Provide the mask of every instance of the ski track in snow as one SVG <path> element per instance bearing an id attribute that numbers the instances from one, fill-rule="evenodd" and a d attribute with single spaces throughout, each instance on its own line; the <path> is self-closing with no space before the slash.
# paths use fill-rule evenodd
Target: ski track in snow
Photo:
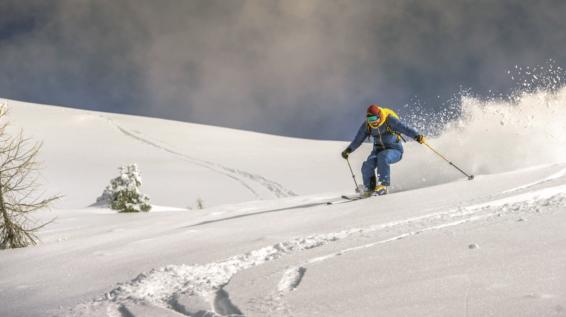
<path id="1" fill-rule="evenodd" d="M 527 184 L 514 188 L 502 192 L 502 194 L 505 194 L 531 188 L 535 186 L 549 182 L 563 177 L 566 176 L 566 169 L 563 169 L 558 172 L 551 175 L 541 180 L 537 181 Z"/>
<path id="2" fill-rule="evenodd" d="M 145 303 L 187 315 L 186 310 L 180 310 L 177 300 L 180 296 L 195 296 L 208 302 L 209 310 L 202 312 L 201 316 L 234 315 L 242 314 L 235 304 L 230 302 L 228 293 L 223 289 L 238 272 L 273 261 L 292 253 L 324 246 L 333 242 L 349 238 L 371 239 L 372 234 L 387 233 L 394 229 L 399 234 L 383 239 L 382 235 L 378 240 L 311 258 L 286 270 L 274 291 L 263 299 L 254 299 L 257 306 L 261 306 L 263 310 L 291 314 L 284 300 L 284 296 L 299 287 L 309 267 L 332 259 L 338 256 L 419 235 L 429 231 L 438 230 L 476 221 L 529 212 L 541 212 L 545 207 L 566 206 L 566 184 L 492 201 L 382 224 L 359 228 L 353 228 L 336 232 L 298 237 L 269 246 L 231 257 L 222 261 L 198 265 L 171 265 L 154 269 L 147 273 L 142 273 L 130 282 L 119 284 L 116 288 L 92 302 L 75 307 L 71 311 L 71 316 L 84 316 L 79 313 L 87 307 L 105 306 L 110 317 L 110 310 L 135 304 Z M 114 311 L 117 315 L 124 316 L 118 312 Z"/>
<path id="3" fill-rule="evenodd" d="M 418 227 L 426 223 L 424 227 L 389 238 L 345 249 L 322 256 L 317 257 L 310 259 L 301 265 L 300 267 L 304 268 L 308 265 L 325 261 L 341 255 L 417 235 L 429 231 L 442 229 L 455 226 L 466 223 L 494 217 L 501 217 L 513 213 L 524 212 L 533 208 L 536 212 L 540 211 L 539 207 L 556 206 L 566 206 L 566 185 L 551 188 L 504 198 L 453 210 L 424 216 L 389 224 L 390 227 L 405 225 Z M 430 225 L 438 221 L 441 223 L 434 225 Z M 286 280 L 285 273 L 281 281 Z M 454 221 L 445 221 L 450 219 Z"/>
<path id="4" fill-rule="evenodd" d="M 246 182 L 247 179 L 271 192 L 277 198 L 281 198 L 293 196 L 297 196 L 297 194 L 278 183 L 262 176 L 238 169 L 232 168 L 208 161 L 195 158 L 171 149 L 157 143 L 139 135 L 121 126 L 114 119 L 100 114 L 100 117 L 108 122 L 119 130 L 123 134 L 138 141 L 186 160 L 193 164 L 203 167 L 217 173 L 219 173 L 236 181 L 251 192 L 256 198 L 260 199 L 262 198 L 254 187 Z"/>

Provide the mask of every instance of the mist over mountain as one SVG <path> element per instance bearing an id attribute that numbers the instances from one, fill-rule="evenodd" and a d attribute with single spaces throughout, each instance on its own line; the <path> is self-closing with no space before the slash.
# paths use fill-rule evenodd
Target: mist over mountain
<path id="1" fill-rule="evenodd" d="M 367 103 L 377 103 L 394 107 L 403 117 L 417 113 L 432 116 L 450 105 L 451 98 L 464 90 L 484 97 L 512 93 L 517 84 L 506 71 L 519 67 L 542 65 L 552 59 L 557 66 L 566 64 L 566 23 L 563 17 L 566 7 L 564 1 L 411 1 L 407 0 L 305 1 L 202 0 L 157 2 L 148 0 L 92 1 L 53 0 L 48 2 L 36 0 L 25 1 L 5 0 L 0 5 L 0 96 L 16 99 L 88 109 L 160 117 L 298 137 L 345 140 L 351 138 Z"/>

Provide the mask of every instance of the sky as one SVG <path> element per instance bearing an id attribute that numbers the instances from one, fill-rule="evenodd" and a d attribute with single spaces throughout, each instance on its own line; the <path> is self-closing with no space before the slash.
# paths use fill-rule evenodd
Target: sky
<path id="1" fill-rule="evenodd" d="M 507 71 L 520 67 L 553 64 L 564 68 L 566 63 L 566 1 L 556 0 L 526 1 L 381 0 L 163 0 L 0 0 L 0 97 L 85 109 L 148 116 L 305 138 L 347 140 L 353 137 L 369 104 L 376 103 L 393 108 L 404 118 L 420 114 L 431 120 L 463 91 L 482 97 L 511 93 L 517 86 Z"/>

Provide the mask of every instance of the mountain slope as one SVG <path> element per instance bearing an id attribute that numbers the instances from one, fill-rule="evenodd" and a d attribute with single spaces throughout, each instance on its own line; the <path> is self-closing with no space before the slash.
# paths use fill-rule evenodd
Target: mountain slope
<path id="1" fill-rule="evenodd" d="M 313 141 L 301 140 L 299 147 L 294 145 L 296 140 L 241 131 L 171 121 L 36 105 L 9 101 L 9 117 L 13 130 L 22 129 L 26 135 L 44 143 L 41 157 L 45 164 L 43 172 L 48 187 L 63 194 L 73 192 L 60 203 L 60 207 L 84 207 L 93 203 L 112 177 L 116 175 L 119 166 L 135 162 L 139 163 L 144 181 L 144 188 L 156 204 L 176 205 L 181 207 L 192 206 L 199 197 L 208 205 L 216 205 L 220 203 L 293 196 L 306 190 L 322 191 L 337 188 L 350 188 L 349 183 L 344 182 L 348 176 L 343 168 L 337 173 L 337 165 L 343 167 L 337 154 L 343 145 L 339 142 L 321 142 L 321 146 L 312 147 Z M 296 162 L 300 159 L 308 164 L 294 169 L 281 169 L 279 162 Z M 313 186 L 309 184 L 329 184 L 320 180 L 322 170 L 336 187 Z M 336 155 L 325 163 L 318 152 L 322 150 Z M 315 164 L 321 167 L 305 175 L 305 170 Z M 76 184 L 81 184 L 81 191 L 76 190 Z"/>
<path id="2" fill-rule="evenodd" d="M 490 144 L 479 144 L 474 155 L 445 145 L 448 139 L 443 135 L 431 141 L 475 173 L 489 170 L 470 182 L 414 142 L 407 144 L 405 160 L 392 168 L 398 184 L 391 195 L 353 202 L 342 202 L 339 195 L 350 192 L 354 184 L 339 153 L 347 143 L 294 139 L 155 119 L 64 109 L 9 101 L 12 129 L 23 128 L 26 134 L 44 142 L 42 174 L 48 189 L 67 196 L 53 211 L 40 211 L 33 216 L 38 221 L 57 218 L 40 232 L 40 246 L 0 252 L 0 301 L 0 316 L 168 316 L 241 313 L 248 316 L 429 315 L 485 315 L 522 316 L 563 314 L 566 295 L 564 270 L 566 234 L 562 230 L 566 221 L 566 164 L 553 156 L 554 142 L 538 161 L 527 153 L 504 166 L 477 160 L 489 153 L 480 150 Z M 119 214 L 104 208 L 88 208 L 121 164 L 138 162 L 144 178 L 144 191 L 161 207 L 144 214 Z M 485 130 L 459 127 L 460 135 L 449 138 L 460 141 L 495 128 L 485 117 Z M 513 143 L 500 144 L 501 156 L 510 160 L 517 152 Z M 200 196 L 209 207 L 203 210 L 186 210 Z M 354 153 L 355 171 L 370 148 L 366 147 Z M 536 140 L 524 139 L 525 145 L 542 140 L 534 118 Z"/>

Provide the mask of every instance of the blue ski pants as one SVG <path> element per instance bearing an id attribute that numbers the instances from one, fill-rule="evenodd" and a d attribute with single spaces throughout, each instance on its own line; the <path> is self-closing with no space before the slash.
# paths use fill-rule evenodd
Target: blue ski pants
<path id="1" fill-rule="evenodd" d="M 390 186 L 390 165 L 400 161 L 402 157 L 402 152 L 398 150 L 394 149 L 384 149 L 386 150 L 376 151 L 374 150 L 363 164 L 362 167 L 363 182 L 365 187 L 369 189 L 372 177 L 375 177 L 375 169 L 377 168 L 379 176 L 379 181 L 382 185 L 386 186 Z"/>

